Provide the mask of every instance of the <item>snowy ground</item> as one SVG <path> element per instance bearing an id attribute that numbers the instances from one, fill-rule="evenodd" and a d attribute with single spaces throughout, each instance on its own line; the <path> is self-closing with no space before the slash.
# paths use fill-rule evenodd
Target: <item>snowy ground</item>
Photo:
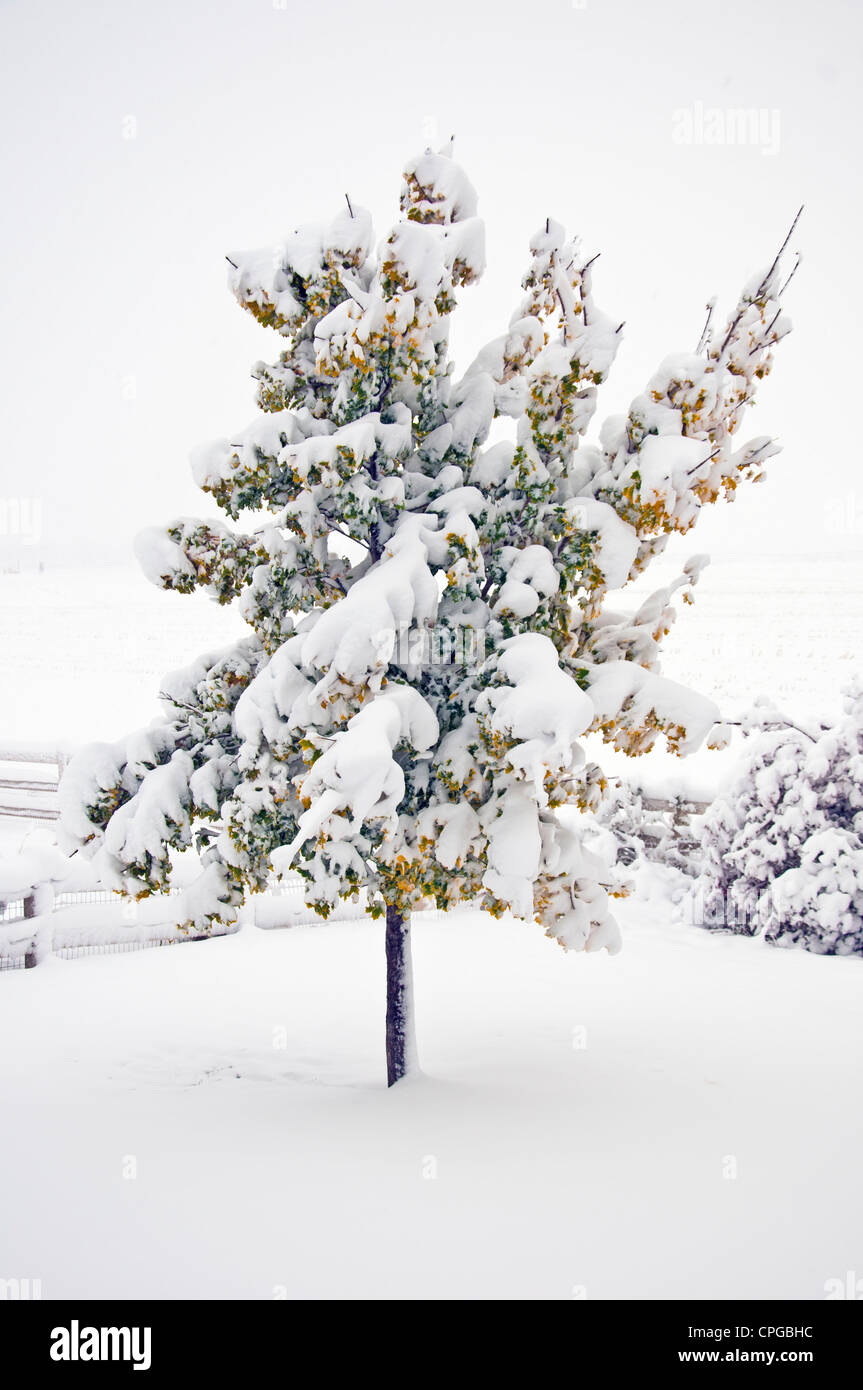
<path id="1" fill-rule="evenodd" d="M 0 978 L 5 1134 L 0 1170 L 5 1212 L 0 1257 L 3 1273 L 42 1279 L 44 1297 L 351 1297 L 570 1298 L 582 1288 L 588 1298 L 823 1297 L 824 1281 L 862 1267 L 860 1162 L 863 1115 L 855 1099 L 863 1035 L 860 961 L 809 956 L 672 924 L 663 877 L 653 870 L 641 901 L 622 905 L 627 947 L 619 957 L 569 957 L 534 928 L 467 915 L 415 926 L 418 1024 L 425 1077 L 388 1093 L 383 1085 L 383 951 L 381 927 L 369 924 L 243 932 L 211 942 L 49 964 Z"/>
<path id="2" fill-rule="evenodd" d="M 470 916 L 416 921 L 415 954 L 423 1080 L 386 1092 L 383 1069 L 383 947 L 381 926 L 364 923 L 241 933 L 209 942 L 63 961 L 0 975 L 0 1047 L 5 1142 L 0 1148 L 0 1277 L 41 1278 L 44 1297 L 573 1297 L 821 1297 L 826 1280 L 863 1268 L 859 1060 L 863 1049 L 862 962 L 770 948 L 757 941 L 714 936 L 673 921 L 674 877 L 651 869 L 619 912 L 626 944 L 620 957 L 568 957 L 536 928 Z M 229 611 L 151 589 L 133 573 L 118 571 L 96 583 L 92 574 L 0 576 L 0 648 L 14 677 L 0 685 L 0 736 L 21 740 L 112 738 L 152 717 L 159 674 L 239 630 Z M 669 643 L 666 674 L 695 683 L 728 709 L 768 690 L 796 709 L 835 705 L 838 684 L 854 668 L 863 612 L 861 570 L 840 562 L 815 566 L 775 562 L 710 571 Z"/>

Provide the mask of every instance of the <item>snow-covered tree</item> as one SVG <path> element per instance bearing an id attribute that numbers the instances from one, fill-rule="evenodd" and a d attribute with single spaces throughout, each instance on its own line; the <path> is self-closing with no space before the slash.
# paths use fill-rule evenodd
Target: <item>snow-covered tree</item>
<path id="1" fill-rule="evenodd" d="M 138 551 L 148 577 L 167 590 L 205 590 L 222 604 L 236 601 L 251 630 L 248 638 L 165 679 L 161 721 L 119 743 L 87 749 L 70 768 L 62 793 L 66 831 L 119 890 L 140 896 L 168 886 L 172 850 L 196 843 L 204 867 L 180 909 L 197 930 L 235 915 L 246 891 L 263 890 L 273 872 L 301 874 L 308 904 L 323 916 L 365 888 L 374 914 L 386 914 L 388 1079 L 394 1082 L 411 1063 L 409 918 L 429 900 L 444 910 L 469 901 L 542 924 L 566 949 L 617 949 L 618 935 L 607 901 L 621 886 L 561 809 L 595 807 L 605 780 L 579 741 L 591 730 L 631 755 L 645 752 L 661 734 L 678 754 L 698 746 L 715 722 L 714 706 L 658 674 L 659 645 L 673 618 L 673 590 L 690 599 L 701 560 L 631 614 L 609 607 L 606 596 L 642 572 L 675 532 L 688 532 L 703 507 L 759 476 L 775 446 L 764 436 L 738 447 L 736 429 L 789 324 L 781 312 L 779 259 L 751 280 L 724 326 L 707 322 L 696 352 L 668 357 L 625 416 L 608 420 L 593 445 L 584 441 L 624 326 L 596 307 L 592 258 L 550 218 L 532 238 L 522 297 L 506 329 L 457 378 L 447 348 L 457 296 L 484 271 L 484 233 L 473 188 L 447 150 L 420 154 L 405 167 L 400 219 L 375 250 L 370 215 L 349 201 L 330 223 L 300 227 L 276 248 L 230 256 L 230 285 L 240 304 L 282 341 L 278 362 L 255 366 L 260 412 L 249 427 L 194 454 L 193 475 L 226 519 L 182 518 L 143 537 Z M 492 421 L 510 420 L 509 436 L 486 447 Z"/>
<path id="2" fill-rule="evenodd" d="M 863 953 L 863 684 L 857 679 L 843 690 L 843 716 L 829 724 L 793 723 L 770 706 L 756 707 L 743 723 L 747 742 L 735 775 L 706 816 L 702 831 L 704 865 L 691 899 L 699 924 L 751 935 L 763 930 L 765 939 L 784 944 L 799 943 L 820 954 Z"/>

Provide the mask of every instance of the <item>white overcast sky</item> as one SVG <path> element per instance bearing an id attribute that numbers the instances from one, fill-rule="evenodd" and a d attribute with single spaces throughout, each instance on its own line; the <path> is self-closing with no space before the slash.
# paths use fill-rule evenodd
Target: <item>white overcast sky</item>
<path id="1" fill-rule="evenodd" d="M 437 135 L 456 134 L 456 155 L 476 185 L 486 223 L 489 269 L 481 286 L 465 292 L 453 341 L 459 362 L 504 328 L 517 301 L 529 235 L 550 214 L 602 252 L 593 283 L 600 306 L 626 320 L 625 341 L 597 416 L 623 408 L 667 352 L 695 347 L 709 295 L 727 308 L 745 278 L 770 261 L 800 203 L 807 208 L 794 242 L 805 258 L 787 299 L 796 330 L 782 347 L 744 435 L 774 433 L 785 447 L 764 484 L 706 518 L 684 547 L 723 556 L 755 545 L 776 553 L 846 551 L 861 546 L 863 515 L 856 413 L 860 397 L 861 87 L 863 8 L 856 0 L 729 0 L 703 5 L 694 0 L 427 0 L 422 5 L 382 0 L 148 0 L 144 3 L 0 0 L 2 169 L 2 441 L 0 498 L 39 499 L 49 558 L 126 558 L 136 529 L 180 514 L 213 513 L 190 481 L 187 459 L 193 445 L 241 428 L 254 414 L 251 362 L 278 357 L 279 341 L 242 312 L 227 291 L 225 253 L 277 240 L 299 222 L 337 211 L 345 191 L 373 211 L 380 234 L 396 216 L 402 161 Z M 721 146 L 674 141 L 675 112 L 696 110 L 763 111 L 768 144 Z"/>

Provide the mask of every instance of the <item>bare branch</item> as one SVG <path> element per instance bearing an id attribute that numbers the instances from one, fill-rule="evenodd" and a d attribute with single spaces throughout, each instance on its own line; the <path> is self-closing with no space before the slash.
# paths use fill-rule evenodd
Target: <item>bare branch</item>
<path id="1" fill-rule="evenodd" d="M 707 317 L 700 337 L 696 349 L 696 354 L 701 353 L 707 342 L 712 321 L 716 300 L 710 300 L 706 306 L 707 310 Z"/>
<path id="2" fill-rule="evenodd" d="M 801 263 L 801 257 L 798 251 L 795 264 L 791 272 L 779 292 L 780 296 L 782 296 L 793 279 Z"/>
<path id="3" fill-rule="evenodd" d="M 731 324 L 721 347 L 719 357 L 723 355 L 744 312 L 751 302 L 756 302 L 772 275 L 794 231 L 805 206 L 801 205 L 782 244 L 769 269 L 762 279 L 756 292 L 755 299 L 749 301 L 741 307 Z"/>
<path id="4" fill-rule="evenodd" d="M 759 287 L 759 293 L 769 280 L 788 244 L 802 214 L 805 205 L 801 205 L 777 254 L 767 273 L 764 277 Z"/>

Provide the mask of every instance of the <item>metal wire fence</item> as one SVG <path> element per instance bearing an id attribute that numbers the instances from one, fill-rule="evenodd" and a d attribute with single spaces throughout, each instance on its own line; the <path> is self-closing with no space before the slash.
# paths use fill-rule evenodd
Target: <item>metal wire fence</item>
<path id="1" fill-rule="evenodd" d="M 133 952 L 157 946 L 172 945 L 211 939 L 211 933 L 159 935 L 156 928 L 153 933 L 124 939 L 124 934 L 133 932 L 136 925 L 133 915 L 126 923 L 118 921 L 103 928 L 110 935 L 97 941 L 83 940 L 79 943 L 74 940 L 74 929 L 64 925 L 62 935 L 51 947 L 51 954 L 67 960 L 85 956 Z M 273 880 L 267 891 L 268 907 L 257 924 L 268 929 L 319 924 L 324 920 L 304 903 L 305 884 L 299 878 L 295 881 Z M 89 906 L 120 905 L 133 911 L 138 907 L 134 901 L 108 889 L 95 888 L 73 892 L 59 892 L 54 899 L 54 910 Z M 36 964 L 37 955 L 33 938 L 24 928 L 20 934 L 0 941 L 0 971 L 21 969 Z M 23 900 L 0 904 L 0 927 L 27 921 Z M 365 901 L 340 905 L 327 920 L 331 922 L 361 919 L 368 915 Z M 252 899 L 245 920 L 256 920 L 256 906 L 262 899 Z M 181 888 L 173 887 L 160 896 L 171 897 L 181 893 Z M 218 934 L 230 934 L 240 928 L 221 929 Z M 39 929 L 34 921 L 34 934 Z"/>

